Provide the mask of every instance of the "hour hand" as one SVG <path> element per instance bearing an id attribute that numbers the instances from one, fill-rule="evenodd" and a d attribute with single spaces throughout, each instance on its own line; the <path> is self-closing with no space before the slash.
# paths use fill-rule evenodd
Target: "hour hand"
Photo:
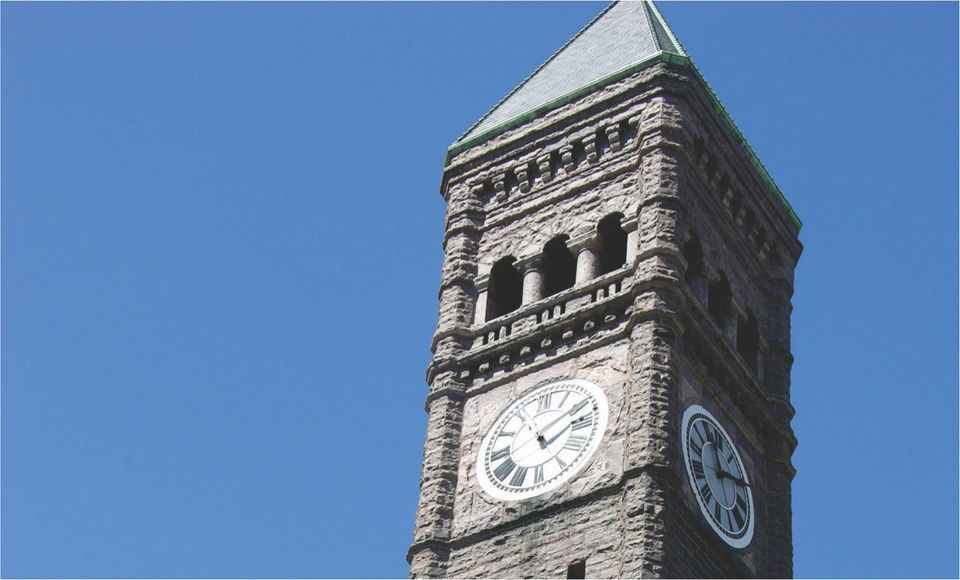
<path id="1" fill-rule="evenodd" d="M 538 439 L 542 439 L 542 434 L 536 427 L 534 422 L 524 410 L 518 409 L 517 413 L 528 428 L 535 433 L 538 437 Z"/>

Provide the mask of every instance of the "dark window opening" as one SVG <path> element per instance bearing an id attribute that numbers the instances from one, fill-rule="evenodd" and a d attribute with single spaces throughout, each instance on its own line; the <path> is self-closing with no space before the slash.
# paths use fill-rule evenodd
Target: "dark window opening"
<path id="1" fill-rule="evenodd" d="M 756 372 L 758 364 L 759 342 L 759 334 L 758 325 L 754 316 L 750 312 L 745 320 L 740 320 L 737 329 L 737 350 L 752 369 Z"/>
<path id="2" fill-rule="evenodd" d="M 568 567 L 567 574 L 566 578 L 571 579 L 586 579 L 586 564 L 585 560 L 581 560 L 570 564 Z"/>
<path id="3" fill-rule="evenodd" d="M 684 257 L 687 263 L 686 276 L 688 282 L 693 279 L 703 277 L 704 265 L 702 248 L 696 236 L 692 236 L 688 242 L 683 246 Z"/>
<path id="4" fill-rule="evenodd" d="M 710 283 L 708 291 L 708 309 L 711 315 L 720 327 L 723 328 L 725 319 L 729 314 L 731 309 L 732 297 L 729 283 L 721 272 L 720 279 L 715 282 Z"/>
<path id="5" fill-rule="evenodd" d="M 606 274 L 622 267 L 626 261 L 627 247 L 627 235 L 621 227 L 622 214 L 613 214 L 602 219 L 598 225 L 599 259 L 600 275 Z"/>
<path id="6" fill-rule="evenodd" d="M 545 245 L 543 254 L 544 296 L 550 296 L 573 286 L 576 278 L 576 260 L 566 245 L 566 236 L 560 236 L 551 240 Z"/>
<path id="7" fill-rule="evenodd" d="M 491 271 L 488 288 L 486 313 L 485 320 L 490 320 L 518 309 L 521 304 L 522 292 L 522 277 L 513 265 L 514 259 L 509 257 L 500 260 L 495 263 Z"/>

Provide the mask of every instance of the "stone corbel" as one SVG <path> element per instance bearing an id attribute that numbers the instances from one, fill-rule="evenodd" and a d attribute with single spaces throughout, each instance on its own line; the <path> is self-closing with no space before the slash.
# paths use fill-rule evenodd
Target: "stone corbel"
<path id="1" fill-rule="evenodd" d="M 541 179 L 543 183 L 549 183 L 553 177 L 551 163 L 551 155 L 549 152 L 539 156 L 537 159 L 537 163 Z"/>
<path id="2" fill-rule="evenodd" d="M 729 187 L 722 192 L 722 203 L 729 211 L 733 212 L 733 207 L 735 195 L 733 189 Z"/>
<path id="3" fill-rule="evenodd" d="M 735 224 L 739 227 L 741 227 L 744 225 L 747 213 L 747 210 L 745 206 L 741 205 L 738 209 L 735 215 L 734 220 Z"/>
<path id="4" fill-rule="evenodd" d="M 575 165 L 573 157 L 573 147 L 570 143 L 562 146 L 560 150 L 561 164 L 566 175 L 572 174 L 575 169 Z"/>
<path id="5" fill-rule="evenodd" d="M 531 185 L 529 178 L 529 162 L 525 161 L 513 169 L 518 181 L 520 192 L 526 193 L 530 191 Z"/>
<path id="6" fill-rule="evenodd" d="M 620 121 L 616 121 L 605 127 L 604 131 L 610 145 L 611 151 L 616 152 L 620 151 L 622 147 L 620 131 Z"/>
<path id="7" fill-rule="evenodd" d="M 497 201 L 502 203 L 507 200 L 506 181 L 506 174 L 501 173 L 494 176 L 493 180 L 494 194 Z"/>
<path id="8" fill-rule="evenodd" d="M 759 252 L 759 256 L 761 260 L 765 260 L 770 253 L 772 247 L 772 242 L 768 239 L 763 241 Z"/>
<path id="9" fill-rule="evenodd" d="M 591 132 L 581 139 L 586 154 L 586 158 L 589 163 L 596 163 L 599 158 L 597 148 L 596 132 Z"/>

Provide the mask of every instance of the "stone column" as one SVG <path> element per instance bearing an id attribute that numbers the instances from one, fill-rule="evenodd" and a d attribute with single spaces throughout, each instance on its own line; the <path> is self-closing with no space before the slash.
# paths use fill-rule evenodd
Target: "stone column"
<path id="1" fill-rule="evenodd" d="M 447 576 L 446 569 L 453 516 L 455 494 L 458 482 L 460 446 L 460 434 L 463 416 L 463 387 L 452 377 L 453 373 L 446 373 L 435 378 L 428 399 L 428 424 L 421 475 L 420 495 L 414 532 L 414 542 L 407 554 L 411 578 L 441 578 Z"/>
<path id="2" fill-rule="evenodd" d="M 428 425 L 421 476 L 420 492 L 413 542 L 407 554 L 411 577 L 445 577 L 449 552 L 450 529 L 459 469 L 460 435 L 462 425 L 464 385 L 457 379 L 456 361 L 471 346 L 470 327 L 475 318 L 477 290 L 475 285 L 477 276 L 480 229 L 486 216 L 480 197 L 467 189 L 463 183 L 446 189 L 444 196 L 447 202 L 447 224 L 444 240 L 444 263 L 441 276 L 439 315 L 432 346 L 433 357 L 428 370 L 429 394 L 427 398 Z"/>
<path id="3" fill-rule="evenodd" d="M 627 231 L 626 264 L 629 266 L 633 266 L 637 258 L 638 252 L 639 232 L 635 225 L 632 229 Z"/>
<path id="4" fill-rule="evenodd" d="M 481 324 L 486 321 L 487 290 L 483 289 L 478 292 L 475 308 L 474 319 L 474 325 Z"/>
<path id="5" fill-rule="evenodd" d="M 543 279 L 542 266 L 538 260 L 529 265 L 524 273 L 523 279 L 522 300 L 522 304 L 528 304 L 540 300 L 543 296 L 543 291 L 544 283 Z"/>
<path id="6" fill-rule="evenodd" d="M 637 225 L 629 238 L 628 253 L 636 261 L 633 289 L 633 303 L 630 315 L 630 346 L 624 459 L 627 476 L 624 519 L 627 538 L 642 537 L 643 541 L 628 540 L 623 547 L 621 577 L 683 577 L 670 554 L 679 548 L 666 541 L 671 519 L 669 490 L 679 487 L 675 466 L 678 449 L 678 344 L 682 335 L 682 257 L 679 223 L 682 211 L 679 196 L 679 176 L 680 143 L 662 126 L 661 108 L 651 107 L 646 112 L 638 133 L 641 144 L 641 159 Z"/>
<path id="7" fill-rule="evenodd" d="M 772 578 L 793 578 L 792 513 L 792 503 L 791 484 L 795 471 L 786 455 L 791 452 L 784 449 L 768 458 L 764 466 L 765 476 L 764 505 L 766 509 L 766 535 L 767 535 L 765 564 L 766 570 L 761 571 L 761 575 Z"/>
<path id="8" fill-rule="evenodd" d="M 599 256 L 593 242 L 581 248 L 577 256 L 576 275 L 575 284 L 579 285 L 596 278 L 599 270 Z"/>

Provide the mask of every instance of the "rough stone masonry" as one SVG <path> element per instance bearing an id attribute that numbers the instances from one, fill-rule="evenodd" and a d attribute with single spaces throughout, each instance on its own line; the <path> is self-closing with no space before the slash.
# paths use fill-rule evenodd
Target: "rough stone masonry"
<path id="1" fill-rule="evenodd" d="M 790 319 L 794 269 L 801 253 L 798 220 L 651 3 L 613 4 L 450 149 L 440 189 L 447 205 L 438 320 L 427 377 L 428 423 L 413 544 L 408 553 L 411 577 L 566 577 L 584 563 L 586 577 L 788 577 L 792 575 L 791 492 L 795 438 L 790 426 Z M 499 413 L 522 393 L 557 378 L 581 378 L 601 386 L 610 404 L 609 425 L 588 468 L 558 489 L 526 501 L 499 501 L 482 491 L 475 472 L 479 443 Z M 749 472 L 756 511 L 755 535 L 746 549 L 728 547 L 707 525 L 688 482 L 681 455 L 680 418 L 690 404 L 701 405 L 723 421 Z M 581 61 L 602 72 L 608 58 L 619 72 L 590 83 Z M 614 254 L 599 225 L 626 241 L 621 254 Z"/>

